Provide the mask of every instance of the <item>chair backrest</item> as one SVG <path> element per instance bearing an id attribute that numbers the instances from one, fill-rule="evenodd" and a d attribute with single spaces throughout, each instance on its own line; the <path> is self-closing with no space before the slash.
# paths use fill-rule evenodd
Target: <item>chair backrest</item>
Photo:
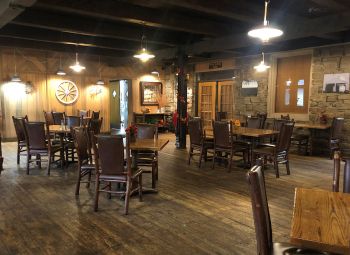
<path id="1" fill-rule="evenodd" d="M 341 138 L 344 124 L 344 118 L 339 118 L 339 117 L 337 118 L 333 118 L 331 129 L 331 139 L 337 139 Z"/>
<path id="2" fill-rule="evenodd" d="M 258 128 L 263 129 L 265 128 L 265 124 L 267 117 L 267 113 L 257 113 L 257 117 L 261 119 L 260 126 L 260 127 Z"/>
<path id="3" fill-rule="evenodd" d="M 28 117 L 27 115 L 24 117 L 16 117 L 12 116 L 13 121 L 17 138 L 18 142 L 23 141 L 25 141 L 25 130 L 24 123 L 28 121 Z"/>
<path id="4" fill-rule="evenodd" d="M 334 160 L 333 177 L 333 181 L 332 188 L 333 192 L 339 192 L 339 187 L 340 169 L 340 161 L 341 161 L 340 157 L 340 153 L 339 151 L 335 151 L 334 154 Z"/>
<path id="5" fill-rule="evenodd" d="M 97 112 L 93 111 L 92 110 L 91 119 L 99 119 L 100 113 L 100 111 Z"/>
<path id="6" fill-rule="evenodd" d="M 231 146 L 230 139 L 230 135 L 229 124 L 228 122 L 216 121 L 212 121 L 213 130 L 214 142 L 214 147 L 227 147 Z"/>
<path id="7" fill-rule="evenodd" d="M 95 135 L 100 134 L 102 124 L 103 120 L 103 118 L 99 119 L 91 119 L 88 124 L 89 124 L 88 127 L 89 132 L 91 132 L 92 131 Z"/>
<path id="8" fill-rule="evenodd" d="M 46 124 L 47 125 L 53 125 L 55 124 L 54 119 L 52 113 L 53 112 L 49 112 L 43 111 Z"/>
<path id="9" fill-rule="evenodd" d="M 54 122 L 55 125 L 60 125 L 62 120 L 64 120 L 65 116 L 65 113 L 63 112 L 52 112 L 52 115 Z"/>
<path id="10" fill-rule="evenodd" d="M 262 123 L 262 119 L 258 117 L 247 117 L 246 123 L 246 127 L 251 128 L 260 129 L 262 124 L 260 123 Z"/>
<path id="11" fill-rule="evenodd" d="M 125 170 L 124 163 L 124 151 L 123 136 L 101 135 L 96 136 L 97 147 L 95 142 L 93 142 L 96 167 L 96 169 L 100 169 L 100 174 L 105 175 L 127 175 L 131 174 L 130 157 L 130 150 L 128 145 L 129 141 L 127 134 L 126 150 L 127 168 Z M 99 156 L 96 159 L 96 154 Z"/>
<path id="12" fill-rule="evenodd" d="M 79 127 L 81 124 L 81 117 L 77 116 L 66 116 L 65 121 L 66 121 L 66 125 L 70 128 L 71 127 Z"/>
<path id="13" fill-rule="evenodd" d="M 280 131 L 281 128 L 283 124 L 287 123 L 289 121 L 285 119 L 274 119 L 273 122 L 273 130 L 276 131 Z"/>
<path id="14" fill-rule="evenodd" d="M 157 125 L 151 124 L 142 123 L 138 123 L 137 125 L 136 123 L 137 131 L 137 136 L 135 136 L 139 139 L 151 139 L 158 138 L 158 129 Z"/>
<path id="15" fill-rule="evenodd" d="M 73 127 L 75 128 L 71 128 L 74 141 L 74 144 L 77 151 L 78 160 L 80 163 L 89 159 L 89 139 L 87 131 L 88 130 L 84 127 Z"/>
<path id="16" fill-rule="evenodd" d="M 78 116 L 81 117 L 89 117 L 90 113 L 90 110 L 77 110 L 78 112 Z"/>
<path id="17" fill-rule="evenodd" d="M 289 114 L 285 115 L 281 115 L 281 119 L 288 120 L 290 120 L 290 118 Z"/>
<path id="18" fill-rule="evenodd" d="M 291 142 L 292 132 L 293 134 L 294 122 L 288 122 L 283 124 L 280 129 L 280 132 L 279 132 L 276 144 L 276 151 L 279 152 L 288 152 Z"/>
<path id="19" fill-rule="evenodd" d="M 25 122 L 24 124 L 25 130 L 26 140 L 28 148 L 33 149 L 46 149 L 47 147 L 46 142 L 45 127 L 45 123 L 43 122 Z"/>
<path id="20" fill-rule="evenodd" d="M 227 119 L 227 112 L 216 112 L 215 119 L 217 121 L 223 121 Z"/>
<path id="21" fill-rule="evenodd" d="M 266 192 L 264 176 L 260 166 L 254 166 L 247 172 L 247 180 L 249 187 L 251 197 L 252 209 L 254 221 L 256 235 L 257 245 L 257 254 L 261 255 L 265 255 L 270 254 L 273 245 L 272 240 L 272 231 L 271 222 Z"/>
<path id="22" fill-rule="evenodd" d="M 202 122 L 201 118 L 192 118 L 188 123 L 188 130 L 190 139 L 190 143 L 196 145 L 201 145 L 203 141 L 203 137 L 204 135 L 203 133 Z"/>

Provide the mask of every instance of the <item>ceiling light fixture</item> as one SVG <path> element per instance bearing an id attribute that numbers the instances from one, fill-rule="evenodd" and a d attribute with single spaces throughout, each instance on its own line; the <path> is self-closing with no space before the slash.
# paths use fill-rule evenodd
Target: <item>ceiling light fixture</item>
<path id="1" fill-rule="evenodd" d="M 258 72 L 265 72 L 268 68 L 269 70 L 270 66 L 266 65 L 264 61 L 264 52 L 262 52 L 262 56 L 263 58 L 259 65 L 255 66 L 254 65 L 254 69 Z"/>
<path id="2" fill-rule="evenodd" d="M 80 65 L 79 61 L 78 60 L 78 53 L 76 53 L 76 60 L 75 64 L 70 66 L 70 68 L 76 72 L 79 72 L 77 73 L 81 72 L 81 71 L 86 69 L 85 66 Z"/>
<path id="3" fill-rule="evenodd" d="M 140 59 L 142 62 L 146 62 L 151 59 L 156 57 L 156 56 L 147 50 L 147 44 L 146 37 L 143 33 L 141 40 L 141 48 L 133 57 Z M 143 42 L 145 39 L 145 47 L 143 47 Z"/>
<path id="4" fill-rule="evenodd" d="M 101 77 L 101 68 L 100 55 L 99 57 L 99 79 L 96 83 L 96 85 L 102 85 L 100 86 L 104 85 L 105 85 L 105 84 Z"/>
<path id="5" fill-rule="evenodd" d="M 21 82 L 21 80 L 18 74 L 17 75 L 16 62 L 16 50 L 14 47 L 14 74 L 11 78 L 11 82 Z"/>
<path id="6" fill-rule="evenodd" d="M 283 33 L 283 31 L 275 27 L 270 26 L 268 21 L 267 20 L 267 14 L 268 4 L 271 2 L 269 1 L 265 1 L 265 5 L 264 18 L 263 25 L 255 28 L 249 31 L 248 34 L 249 36 L 261 39 L 263 43 L 267 43 L 271 37 L 272 38 L 277 37 L 282 35 Z"/>
<path id="7" fill-rule="evenodd" d="M 152 71 L 151 72 L 152 75 L 157 75 L 159 79 L 159 72 L 155 70 L 154 70 Z"/>
<path id="8" fill-rule="evenodd" d="M 60 55 L 60 62 L 59 67 L 56 73 L 57 75 L 64 76 L 66 75 L 66 72 L 63 70 L 61 62 L 61 52 Z"/>

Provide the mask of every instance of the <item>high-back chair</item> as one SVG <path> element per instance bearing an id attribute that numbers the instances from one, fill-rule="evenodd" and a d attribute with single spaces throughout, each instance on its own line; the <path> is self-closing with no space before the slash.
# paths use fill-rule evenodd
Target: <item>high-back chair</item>
<path id="1" fill-rule="evenodd" d="M 24 122 L 25 131 L 25 135 L 27 147 L 27 174 L 29 174 L 29 164 L 32 162 L 36 162 L 41 169 L 41 163 L 43 155 L 48 157 L 47 162 L 48 162 L 47 169 L 47 175 L 50 175 L 50 169 L 51 163 L 55 162 L 54 158 L 56 153 L 61 151 L 61 147 L 58 145 L 52 145 L 51 142 L 50 136 L 45 134 L 45 122 Z M 60 157 L 59 160 L 63 160 Z M 34 156 L 34 159 L 31 157 Z"/>
<path id="2" fill-rule="evenodd" d="M 334 159 L 333 178 L 333 183 L 332 188 L 333 192 L 339 192 L 340 173 L 341 171 L 341 161 L 345 162 L 344 166 L 343 177 L 343 192 L 346 193 L 350 193 L 350 166 L 350 158 L 344 157 L 346 158 L 341 158 L 341 154 L 340 151 L 335 151 L 334 154 Z"/>
<path id="3" fill-rule="evenodd" d="M 257 250 L 256 254 L 261 255 L 269 255 L 306 254 L 311 255 L 322 254 L 326 255 L 324 253 L 312 250 L 302 250 L 298 247 L 295 247 L 289 244 L 283 243 L 274 243 L 272 236 L 272 227 L 267 197 L 266 192 L 265 181 L 263 172 L 260 166 L 254 165 L 248 172 L 246 176 L 247 181 L 249 188 L 251 199 L 252 209 L 254 221 L 255 230 L 256 234 Z"/>
<path id="4" fill-rule="evenodd" d="M 276 174 L 276 178 L 279 178 L 279 169 L 278 164 L 285 164 L 288 176 L 290 174 L 289 161 L 289 150 L 294 126 L 294 122 L 283 123 L 275 145 L 269 146 L 260 147 L 253 149 L 253 162 L 258 157 L 264 158 L 264 162 L 267 162 L 267 158 L 272 158 L 273 160 L 274 167 Z"/>
<path id="5" fill-rule="evenodd" d="M 76 127 L 71 129 L 74 140 L 74 143 L 77 154 L 78 162 L 78 177 L 76 185 L 75 195 L 79 195 L 80 187 L 81 182 L 82 184 L 82 178 L 87 175 L 88 177 L 87 184 L 87 188 L 89 188 L 90 187 L 91 177 L 95 169 L 95 165 L 91 163 L 91 151 L 89 147 L 89 142 L 88 144 L 89 139 L 86 127 Z"/>
<path id="6" fill-rule="evenodd" d="M 215 120 L 218 121 L 226 121 L 227 119 L 227 112 L 216 112 L 215 116 Z"/>
<path id="7" fill-rule="evenodd" d="M 99 119 L 100 113 L 100 111 L 98 111 L 98 112 L 92 111 L 91 118 L 92 119 L 96 120 Z"/>
<path id="8" fill-rule="evenodd" d="M 26 154 L 20 154 L 26 151 L 26 145 L 24 123 L 28 121 L 28 117 L 27 115 L 24 117 L 16 117 L 12 116 L 13 121 L 15 129 L 17 140 L 17 164 L 20 164 L 20 156 Z"/>
<path id="9" fill-rule="evenodd" d="M 90 110 L 77 110 L 78 114 L 76 114 L 80 117 L 89 117 L 90 115 Z"/>
<path id="10" fill-rule="evenodd" d="M 214 141 L 214 151 L 212 165 L 213 169 L 215 165 L 215 159 L 228 160 L 229 162 L 229 171 L 231 171 L 231 168 L 234 154 L 237 152 L 242 152 L 245 163 L 248 155 L 249 151 L 247 147 L 242 147 L 240 143 L 235 143 L 232 138 L 233 136 L 232 132 L 233 128 L 233 124 L 232 123 L 217 121 L 212 121 Z M 223 156 L 223 154 L 224 153 L 227 155 Z M 231 131 L 229 130 L 231 125 Z"/>
<path id="11" fill-rule="evenodd" d="M 262 123 L 263 119 L 258 117 L 256 117 L 250 116 L 252 117 L 247 117 L 246 123 L 246 127 L 250 128 L 259 129 L 262 127 Z"/>
<path id="12" fill-rule="evenodd" d="M 260 118 L 260 127 L 258 128 L 263 129 L 265 128 L 265 124 L 267 117 L 267 113 L 257 113 L 257 117 Z"/>
<path id="13" fill-rule="evenodd" d="M 47 126 L 49 125 L 53 125 L 55 124 L 54 119 L 52 113 L 52 112 L 43 111 L 45 120 Z M 59 124 L 61 124 L 60 122 Z"/>
<path id="14" fill-rule="evenodd" d="M 74 127 L 79 127 L 81 124 L 81 117 L 77 116 L 66 116 L 65 119 L 65 123 L 69 128 Z"/>
<path id="15" fill-rule="evenodd" d="M 89 132 L 93 132 L 95 135 L 100 134 L 101 130 L 101 128 L 103 121 L 103 117 L 100 118 L 102 119 L 91 119 L 88 124 L 88 130 Z"/>
<path id="16" fill-rule="evenodd" d="M 61 122 L 64 121 L 65 117 L 65 113 L 63 112 L 51 112 L 53 119 L 55 125 L 61 125 Z"/>
<path id="17" fill-rule="evenodd" d="M 334 153 L 334 151 L 342 149 L 340 147 L 340 145 L 342 137 L 343 128 L 344 124 L 344 118 L 338 118 L 340 117 L 336 118 L 333 118 L 332 124 L 330 132 L 329 146 L 330 150 L 330 158 L 332 158 Z"/>
<path id="18" fill-rule="evenodd" d="M 158 152 L 156 151 L 143 150 L 137 152 L 137 161 L 136 161 L 138 166 L 146 167 L 150 167 L 152 169 L 151 170 L 143 168 L 143 172 L 146 173 L 151 173 L 152 175 L 152 188 L 156 188 L 156 180 L 158 180 Z M 136 123 L 137 131 L 137 136 L 136 134 L 137 139 L 158 139 L 158 129 L 157 125 L 151 124 L 142 123 L 138 123 L 137 125 Z"/>
<path id="19" fill-rule="evenodd" d="M 207 153 L 208 149 L 213 149 L 214 147 L 213 140 L 208 140 L 205 135 L 205 132 L 204 132 L 201 118 L 193 118 L 188 121 L 188 131 L 190 139 L 190 147 L 189 151 L 188 164 L 190 164 L 190 162 L 191 158 L 195 155 L 199 155 L 199 168 L 201 167 L 201 163 L 203 156 L 206 161 L 207 157 Z M 195 153 L 194 150 L 199 150 L 199 153 Z"/>
<path id="20" fill-rule="evenodd" d="M 142 169 L 138 168 L 133 171 L 131 169 L 131 163 L 129 143 L 129 135 L 127 132 L 126 143 L 126 148 L 124 148 L 123 140 L 122 136 L 101 135 L 93 136 L 94 141 L 93 142 L 95 162 L 96 180 L 95 188 L 96 186 L 94 209 L 96 211 L 98 210 L 99 194 L 101 192 L 106 192 L 110 194 L 120 194 L 125 195 L 125 206 L 124 213 L 128 214 L 129 201 L 131 192 L 138 190 L 140 202 L 142 199 Z M 126 183 L 126 191 L 120 191 L 112 190 L 111 183 Z M 137 187 L 133 189 L 132 184 L 137 182 Z M 124 156 L 124 149 L 125 149 L 126 158 Z M 126 159 L 126 166 L 125 163 L 125 159 Z"/>

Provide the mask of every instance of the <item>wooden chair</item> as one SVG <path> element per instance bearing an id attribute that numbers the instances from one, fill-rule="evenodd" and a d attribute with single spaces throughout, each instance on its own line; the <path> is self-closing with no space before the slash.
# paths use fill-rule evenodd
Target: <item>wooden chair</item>
<path id="1" fill-rule="evenodd" d="M 25 132 L 25 137 L 27 149 L 27 174 L 29 174 L 29 164 L 32 162 L 36 162 L 40 169 L 41 167 L 42 157 L 47 156 L 48 158 L 47 163 L 48 161 L 47 170 L 47 175 L 50 175 L 50 167 L 52 163 L 56 162 L 54 159 L 56 152 L 60 153 L 61 149 L 60 145 L 52 145 L 51 141 L 50 136 L 45 134 L 45 122 L 24 122 Z M 32 156 L 35 156 L 35 159 L 31 159 Z M 49 134 L 49 129 L 47 133 Z M 61 158 L 58 160 L 62 160 Z"/>
<path id="2" fill-rule="evenodd" d="M 340 145 L 342 137 L 342 133 L 344 124 L 344 118 L 338 118 L 333 118 L 330 134 L 329 144 L 330 152 L 330 158 L 333 158 L 334 151 L 339 150 L 341 149 Z"/>
<path id="3" fill-rule="evenodd" d="M 100 111 L 97 112 L 93 111 L 92 110 L 91 119 L 94 120 L 98 120 L 100 115 Z"/>
<path id="4" fill-rule="evenodd" d="M 276 142 L 276 145 L 272 146 L 266 146 L 260 147 L 253 149 L 253 162 L 256 160 L 257 156 L 264 158 L 264 162 L 266 163 L 268 158 L 271 158 L 273 161 L 274 167 L 276 174 L 276 178 L 279 178 L 279 171 L 278 164 L 286 164 L 287 174 L 290 175 L 289 160 L 289 149 L 294 126 L 294 122 L 290 122 L 282 125 L 281 129 Z"/>
<path id="5" fill-rule="evenodd" d="M 100 134 L 101 130 L 101 128 L 103 121 L 103 117 L 99 118 L 101 119 L 91 119 L 88 124 L 88 133 L 93 132 L 95 135 Z"/>
<path id="6" fill-rule="evenodd" d="M 199 168 L 201 167 L 201 163 L 203 156 L 206 162 L 207 159 L 207 155 L 208 149 L 213 149 L 214 147 L 213 141 L 211 138 L 210 140 L 206 138 L 205 132 L 203 129 L 202 122 L 201 118 L 194 118 L 188 121 L 188 128 L 190 140 L 190 146 L 188 160 L 188 164 L 190 164 L 190 162 L 191 158 L 195 155 L 199 155 Z M 195 153 L 194 150 L 200 151 L 198 152 L 200 153 Z"/>
<path id="7" fill-rule="evenodd" d="M 148 167 L 152 168 L 150 169 L 152 170 L 147 170 L 143 169 L 144 174 L 145 173 L 151 173 L 152 175 L 152 188 L 156 188 L 156 180 L 158 180 L 158 152 L 154 151 L 145 150 L 141 151 L 138 151 L 136 160 L 137 166 Z M 151 124 L 140 123 L 136 124 L 137 129 L 137 133 L 136 138 L 139 139 L 158 139 L 158 129 L 157 125 Z"/>
<path id="8" fill-rule="evenodd" d="M 247 117 L 246 121 L 246 125 L 245 126 L 249 128 L 260 129 L 262 128 L 262 124 L 263 120 L 262 118 L 250 116 L 251 117 Z"/>
<path id="9" fill-rule="evenodd" d="M 90 115 L 90 110 L 77 110 L 78 113 L 77 116 L 82 117 L 89 117 Z"/>
<path id="10" fill-rule="evenodd" d="M 76 150 L 75 145 L 73 140 L 73 136 L 72 132 L 70 133 L 68 133 L 65 137 L 64 146 L 66 157 L 66 162 L 76 162 L 74 161 L 78 158 L 75 158 L 75 154 Z M 81 118 L 77 116 L 66 116 L 65 119 L 65 125 L 72 130 L 75 127 L 79 127 L 81 124 Z"/>
<path id="11" fill-rule="evenodd" d="M 226 121 L 227 119 L 227 112 L 216 112 L 215 116 L 215 120 L 218 121 Z"/>
<path id="12" fill-rule="evenodd" d="M 99 193 L 102 192 L 106 192 L 110 194 L 120 194 L 125 195 L 125 214 L 128 214 L 129 201 L 131 193 L 138 190 L 140 202 L 142 199 L 142 169 L 138 168 L 132 171 L 131 167 L 131 163 L 129 141 L 129 135 L 127 132 L 125 153 L 126 155 L 126 167 L 124 163 L 124 150 L 123 137 L 119 136 L 103 135 L 93 136 L 94 141 L 92 143 L 95 151 L 94 156 L 95 160 L 96 182 L 95 186 L 96 190 L 95 195 L 94 211 L 98 211 Z M 112 190 L 111 183 L 126 183 L 126 190 Z M 136 188 L 131 187 L 135 182 L 138 184 Z M 104 183 L 104 187 L 100 185 Z"/>
<path id="13" fill-rule="evenodd" d="M 257 117 L 261 119 L 260 126 L 260 127 L 258 128 L 263 129 L 265 128 L 265 124 L 267 117 L 267 113 L 259 113 L 258 111 L 257 116 Z"/>
<path id="14" fill-rule="evenodd" d="M 63 112 L 51 112 L 54 123 L 54 125 L 61 125 L 62 121 L 66 120 L 65 119 L 65 113 Z"/>
<path id="15" fill-rule="evenodd" d="M 12 116 L 13 121 L 15 129 L 17 140 L 17 164 L 20 164 L 20 156 L 26 155 L 27 154 L 23 154 L 27 149 L 26 145 L 27 145 L 25 138 L 25 136 L 24 123 L 28 121 L 28 119 L 27 115 L 24 117 L 16 117 Z"/>
<path id="16" fill-rule="evenodd" d="M 327 254 L 318 251 L 310 250 L 303 250 L 297 247 L 284 243 L 274 243 L 272 236 L 272 228 L 267 196 L 266 191 L 264 175 L 262 169 L 261 171 L 261 166 L 255 165 L 248 172 L 246 176 L 249 188 L 251 199 L 255 230 L 256 234 L 257 248 L 257 254 L 262 255 L 266 255 L 309 254 L 307 255 Z"/>
<path id="17" fill-rule="evenodd" d="M 65 126 L 66 124 L 69 128 L 72 127 L 79 127 L 81 124 L 81 117 L 77 116 L 66 116 L 65 119 Z"/>
<path id="18" fill-rule="evenodd" d="M 89 160 L 91 160 L 89 147 L 88 140 L 89 140 L 87 130 L 85 127 L 74 127 L 76 128 L 72 128 L 72 133 L 73 135 L 75 148 L 77 152 L 78 164 L 78 177 L 76 185 L 75 195 L 79 195 L 80 187 L 81 182 L 82 184 L 82 178 L 88 175 L 87 186 L 85 187 L 89 188 L 90 186 L 92 173 L 95 171 L 95 165 Z"/>
<path id="19" fill-rule="evenodd" d="M 229 170 L 230 172 L 234 155 L 239 152 L 243 153 L 243 159 L 246 164 L 249 157 L 249 149 L 246 147 L 241 145 L 241 143 L 237 143 L 233 140 L 233 136 L 232 129 L 233 131 L 233 126 L 232 122 L 228 123 L 229 122 L 212 121 L 214 140 L 214 151 L 212 163 L 212 169 L 215 165 L 215 159 L 219 158 L 220 159 L 229 161 Z M 230 127 L 228 127 L 231 126 L 231 130 Z"/>
<path id="20" fill-rule="evenodd" d="M 349 177 L 350 169 L 350 158 L 346 157 L 345 158 L 343 157 L 342 159 L 340 151 L 335 151 L 334 154 L 334 159 L 333 178 L 333 183 L 332 188 L 333 192 L 339 192 L 339 188 L 341 165 L 341 160 L 345 161 L 343 176 L 343 192 L 346 193 L 350 193 L 350 175 Z"/>
<path id="21" fill-rule="evenodd" d="M 47 125 L 53 125 L 55 124 L 54 119 L 52 113 L 53 112 L 49 112 L 43 111 L 46 124 Z M 59 124 L 61 124 L 60 122 Z"/>

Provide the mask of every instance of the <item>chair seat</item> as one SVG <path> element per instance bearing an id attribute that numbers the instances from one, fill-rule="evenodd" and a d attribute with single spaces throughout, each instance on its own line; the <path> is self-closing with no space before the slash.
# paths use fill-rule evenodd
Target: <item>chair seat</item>
<path id="1" fill-rule="evenodd" d="M 17 144 L 19 144 L 19 146 L 24 147 L 22 146 L 26 146 L 26 141 L 21 141 Z"/>
<path id="2" fill-rule="evenodd" d="M 309 135 L 303 134 L 295 134 L 297 135 L 292 135 L 291 139 L 297 141 L 307 140 L 309 139 Z"/>
<path id="3" fill-rule="evenodd" d="M 81 167 L 82 170 L 95 170 L 95 165 L 93 164 L 83 164 Z"/>
<path id="4" fill-rule="evenodd" d="M 276 148 L 272 147 L 264 146 L 266 147 L 257 148 L 253 150 L 254 152 L 258 154 L 273 155 L 274 151 L 274 149 Z"/>
<path id="5" fill-rule="evenodd" d="M 259 148 L 260 146 L 263 147 L 263 146 L 270 147 L 276 147 L 276 144 L 272 143 L 259 143 L 258 146 Z"/>
<path id="6" fill-rule="evenodd" d="M 295 255 L 299 254 L 310 255 L 325 255 L 329 253 L 327 253 L 309 249 L 303 249 L 299 248 L 287 243 L 273 243 L 273 249 L 270 254 L 273 255 Z"/>

